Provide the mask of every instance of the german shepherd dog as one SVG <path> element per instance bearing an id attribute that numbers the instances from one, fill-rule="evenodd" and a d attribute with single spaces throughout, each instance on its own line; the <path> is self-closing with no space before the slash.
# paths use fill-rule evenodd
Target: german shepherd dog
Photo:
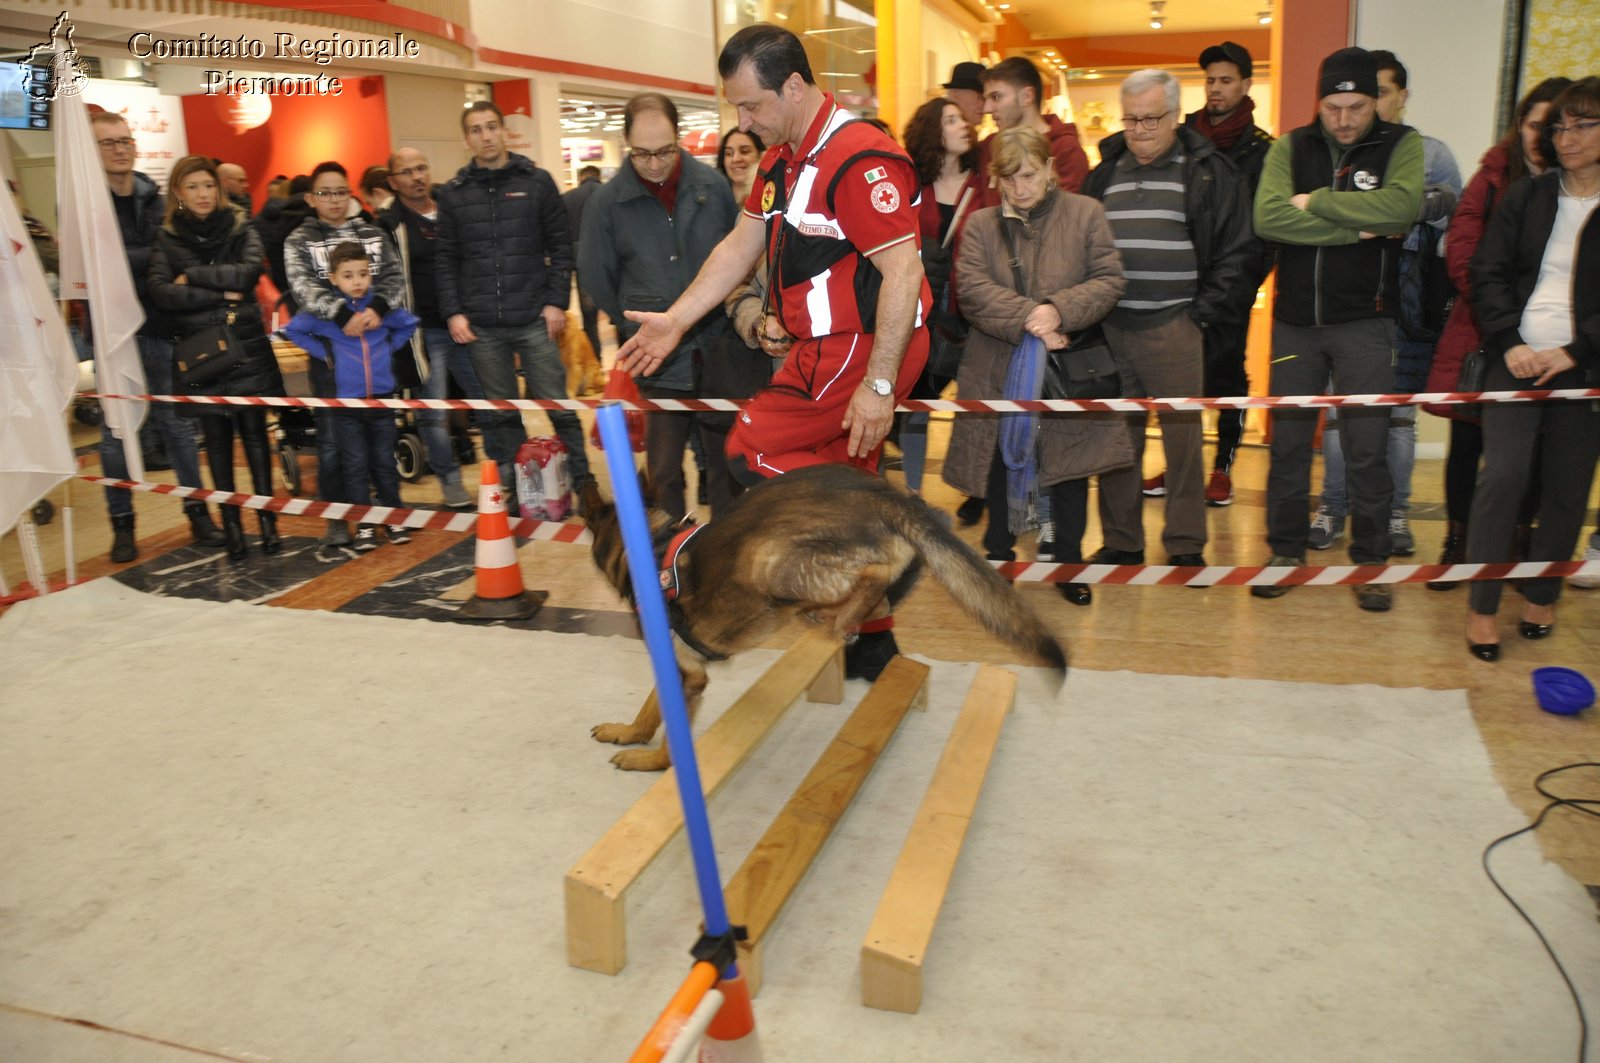
<path id="1" fill-rule="evenodd" d="M 714 522 L 701 527 L 676 556 L 677 597 L 671 604 L 675 653 L 691 722 L 707 682 L 705 661 L 722 659 L 749 648 L 797 618 L 841 637 L 861 624 L 885 598 L 892 605 L 910 591 L 925 565 L 968 615 L 1009 645 L 1065 674 L 1064 650 L 1012 586 L 944 525 L 923 501 L 897 490 L 880 477 L 850 465 L 830 464 L 804 468 L 754 485 Z M 593 556 L 600 571 L 631 604 L 634 597 L 616 512 L 591 484 L 584 491 L 584 515 L 593 539 Z M 591 732 L 598 741 L 623 745 L 649 743 L 660 726 L 659 706 L 653 693 L 632 724 L 602 723 Z M 619 752 L 612 762 L 626 770 L 662 770 L 670 765 L 664 742 L 660 747 Z M 662 511 L 648 511 L 657 564 L 681 527 Z"/>

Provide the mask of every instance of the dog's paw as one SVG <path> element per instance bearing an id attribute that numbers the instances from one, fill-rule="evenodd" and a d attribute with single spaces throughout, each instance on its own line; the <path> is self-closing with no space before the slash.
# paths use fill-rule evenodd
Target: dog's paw
<path id="1" fill-rule="evenodd" d="M 652 749 L 621 751 L 611 758 L 612 763 L 621 770 L 632 771 L 662 771 L 670 766 L 670 757 L 664 746 Z"/>
<path id="2" fill-rule="evenodd" d="M 622 745 L 644 744 L 653 736 L 650 734 L 639 735 L 631 725 L 622 723 L 608 723 L 594 726 L 591 731 L 591 735 L 597 742 Z"/>

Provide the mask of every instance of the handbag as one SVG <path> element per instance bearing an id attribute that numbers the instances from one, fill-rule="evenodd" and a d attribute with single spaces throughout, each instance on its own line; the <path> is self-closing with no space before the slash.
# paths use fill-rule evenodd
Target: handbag
<path id="1" fill-rule="evenodd" d="M 1459 393 L 1480 393 L 1485 389 L 1489 365 L 1489 357 L 1485 349 L 1481 346 L 1466 353 L 1463 357 L 1455 389 Z M 1460 416 L 1470 419 L 1476 419 L 1481 416 L 1482 403 L 1464 403 L 1458 405 L 1457 410 Z"/>
<path id="2" fill-rule="evenodd" d="M 1047 351 L 1042 397 L 1046 399 L 1067 399 L 1096 400 L 1122 397 L 1120 376 L 1115 361 L 1101 328 L 1096 324 L 1079 332 L 1066 348 Z M 1001 229 L 1011 253 L 1010 263 L 1016 289 L 1021 295 L 1028 296 L 1014 235 L 1001 219 Z"/>
<path id="3" fill-rule="evenodd" d="M 775 361 L 764 352 L 752 350 L 739 339 L 729 336 L 716 336 L 707 341 L 700 350 L 700 373 L 698 393 L 703 397 L 725 399 L 746 399 L 754 396 L 770 382 Z M 702 411 L 697 414 L 697 421 L 710 431 L 726 434 L 732 430 L 736 414 L 731 411 Z"/>
<path id="4" fill-rule="evenodd" d="M 245 358 L 245 351 L 231 328 L 236 318 L 236 307 L 229 307 L 225 324 L 204 327 L 175 343 L 176 377 L 181 386 L 193 390 L 208 386 L 222 379 L 241 366 Z"/>

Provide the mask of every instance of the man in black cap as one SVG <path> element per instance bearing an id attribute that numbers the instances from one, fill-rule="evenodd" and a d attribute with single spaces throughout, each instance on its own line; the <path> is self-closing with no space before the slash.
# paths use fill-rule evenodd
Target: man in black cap
<path id="1" fill-rule="evenodd" d="M 967 61 L 954 64 L 950 81 L 943 84 L 947 97 L 956 104 L 969 125 L 975 130 L 980 123 L 984 113 L 982 76 L 986 68 L 980 63 Z"/>
<path id="2" fill-rule="evenodd" d="M 1248 201 L 1253 203 L 1267 151 L 1275 139 L 1253 121 L 1254 101 L 1249 95 L 1254 65 L 1250 53 L 1241 45 L 1228 41 L 1205 48 L 1197 61 L 1205 73 L 1206 106 L 1187 116 L 1183 127 L 1210 140 L 1243 177 Z M 1248 313 L 1238 322 L 1216 322 L 1205 330 L 1204 397 L 1246 395 L 1249 384 L 1245 366 L 1249 320 Z M 1233 500 L 1231 469 L 1242 436 L 1246 410 L 1218 410 L 1217 415 L 1217 441 L 1212 470 L 1204 489 L 1205 504 L 1214 507 L 1228 506 Z M 1251 300 L 1272 267 L 1271 246 L 1254 242 L 1255 253 L 1238 285 L 1249 290 Z M 1167 494 L 1165 472 L 1143 481 L 1143 494 L 1154 498 Z"/>
<path id="3" fill-rule="evenodd" d="M 1384 393 L 1392 385 L 1395 361 L 1399 241 L 1417 218 L 1424 185 L 1423 142 L 1415 130 L 1377 118 L 1378 60 L 1363 48 L 1345 48 L 1325 58 L 1320 69 L 1318 119 L 1275 142 L 1267 154 L 1254 208 L 1256 235 L 1278 243 L 1270 395 L 1315 395 L 1331 387 L 1338 394 Z M 1357 564 L 1383 564 L 1390 555 L 1389 516 L 1394 486 L 1386 460 L 1388 408 L 1351 406 L 1341 410 L 1352 523 L 1349 557 Z M 1310 470 L 1318 410 L 1305 408 L 1274 411 L 1267 507 L 1269 566 L 1303 566 L 1308 536 Z M 1393 604 L 1390 584 L 1361 584 L 1354 587 L 1360 608 L 1386 612 Z M 1256 597 L 1276 598 L 1289 589 L 1281 585 L 1252 587 Z"/>

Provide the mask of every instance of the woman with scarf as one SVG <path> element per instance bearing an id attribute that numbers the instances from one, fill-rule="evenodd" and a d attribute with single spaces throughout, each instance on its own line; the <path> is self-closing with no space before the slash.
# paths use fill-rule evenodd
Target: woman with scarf
<path id="1" fill-rule="evenodd" d="M 970 399 L 1039 399 L 1045 351 L 1065 348 L 1078 333 L 1106 317 L 1125 288 L 1120 259 L 1100 203 L 1058 189 L 1047 141 L 1032 128 L 1014 127 L 997 134 L 991 165 L 1000 183 L 1002 205 L 975 212 L 967 224 L 955 262 L 954 283 L 971 329 L 957 379 L 960 396 Z M 1133 454 L 1120 418 L 1114 414 L 965 414 L 956 417 L 942 478 L 958 490 L 987 499 L 988 523 L 982 541 L 990 560 L 1015 560 L 1014 539 L 1033 523 L 1040 490 L 1048 491 L 1055 525 L 1055 561 L 1073 563 L 1082 561 L 1081 542 L 1087 521 L 1088 477 L 1131 465 Z M 1086 584 L 1060 583 L 1061 594 L 1076 605 L 1089 605 L 1093 598 Z"/>
<path id="2" fill-rule="evenodd" d="M 207 329 L 225 325 L 237 342 L 239 357 L 219 377 L 197 386 L 178 387 L 193 394 L 240 396 L 284 396 L 284 389 L 277 362 L 266 336 L 255 290 L 263 265 L 263 244 L 245 212 L 221 194 L 215 165 L 203 156 L 188 156 L 174 166 L 169 179 L 166 219 L 157 237 L 149 271 L 149 290 L 154 304 L 170 314 L 175 324 L 174 346 Z M 215 490 L 235 491 L 233 456 L 236 430 L 244 449 L 256 494 L 273 495 L 271 460 L 264 409 L 222 406 L 184 406 L 181 412 L 201 417 L 207 460 Z M 239 507 L 225 506 L 221 508 L 228 558 L 238 562 L 248 554 Z M 274 512 L 259 511 L 262 553 L 275 555 L 281 549 Z"/>

